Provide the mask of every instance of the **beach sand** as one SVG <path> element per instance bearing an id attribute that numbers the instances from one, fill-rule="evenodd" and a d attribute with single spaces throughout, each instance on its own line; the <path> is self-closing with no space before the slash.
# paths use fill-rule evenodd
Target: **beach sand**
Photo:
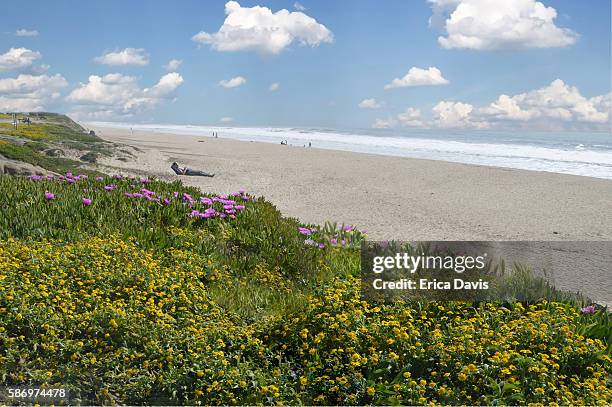
<path id="1" fill-rule="evenodd" d="M 197 136 L 164 134 L 108 128 L 95 128 L 97 134 L 105 140 L 128 145 L 141 150 L 134 159 L 125 162 L 114 159 L 102 159 L 106 172 L 155 176 L 167 180 L 181 179 L 184 183 L 198 187 L 205 192 L 228 193 L 243 189 L 256 196 L 264 196 L 286 215 L 296 217 L 306 223 L 322 224 L 329 221 L 351 224 L 368 231 L 368 238 L 374 240 L 526 240 L 535 241 L 612 240 L 612 181 L 578 176 L 365 154 Z M 563 252 L 568 266 L 554 277 L 557 287 L 566 290 L 584 292 L 600 303 L 612 305 L 611 266 L 584 273 L 578 270 L 574 252 Z M 187 167 L 216 173 L 214 178 L 177 176 L 168 168 L 174 160 Z M 601 246 L 593 247 L 592 257 L 601 259 Z"/>

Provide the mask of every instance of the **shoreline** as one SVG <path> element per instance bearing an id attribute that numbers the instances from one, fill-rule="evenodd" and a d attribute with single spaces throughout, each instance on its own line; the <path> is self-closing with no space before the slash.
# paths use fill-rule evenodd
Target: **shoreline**
<path id="1" fill-rule="evenodd" d="M 241 189 L 270 200 L 286 215 L 297 217 L 307 223 L 322 224 L 328 220 L 353 224 L 367 230 L 372 239 L 429 240 L 612 240 L 612 180 L 591 177 L 419 159 L 280 145 L 270 143 L 188 135 L 173 135 L 125 129 L 94 127 L 97 135 L 106 140 L 135 147 L 143 151 L 133 161 L 101 160 L 102 164 L 117 170 L 151 174 L 164 179 L 178 179 L 168 167 L 173 160 L 191 168 L 217 173 L 214 178 L 196 177 L 180 177 L 186 184 L 200 187 L 205 192 L 229 193 Z"/>
<path id="2" fill-rule="evenodd" d="M 289 127 L 224 127 L 189 125 L 180 126 L 167 124 L 138 124 L 91 122 L 86 126 L 130 131 L 132 129 L 142 132 L 171 135 L 192 136 L 211 138 L 211 134 L 218 133 L 222 138 L 240 141 L 269 143 L 278 145 L 283 140 L 296 147 L 305 147 L 311 144 L 318 149 L 367 154 L 389 157 L 398 157 L 515 169 L 582 176 L 612 180 L 612 154 L 605 151 L 585 149 L 583 144 L 576 145 L 574 150 L 567 150 L 567 143 L 572 143 L 571 139 L 560 138 L 558 143 L 545 142 L 537 137 L 533 138 L 526 137 L 523 143 L 508 139 L 507 135 L 500 138 L 495 137 L 485 140 L 479 137 L 468 140 L 463 137 L 440 138 L 423 135 L 408 137 L 401 137 L 391 134 L 372 134 L 329 129 L 320 130 L 309 128 L 304 129 Z M 599 139 L 595 138 L 590 141 L 598 145 Z M 517 139 L 522 139 L 520 133 Z"/>

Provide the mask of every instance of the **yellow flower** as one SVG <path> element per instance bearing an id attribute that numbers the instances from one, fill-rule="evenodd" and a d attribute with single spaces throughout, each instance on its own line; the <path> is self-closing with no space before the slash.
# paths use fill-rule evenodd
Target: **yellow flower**
<path id="1" fill-rule="evenodd" d="M 368 387 L 366 391 L 369 396 L 373 396 L 376 392 L 376 390 L 372 387 Z"/>

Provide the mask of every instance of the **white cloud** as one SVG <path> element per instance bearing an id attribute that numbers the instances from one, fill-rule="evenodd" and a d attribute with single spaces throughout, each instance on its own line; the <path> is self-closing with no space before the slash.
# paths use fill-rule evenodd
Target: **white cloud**
<path id="1" fill-rule="evenodd" d="M 137 78 L 116 73 L 108 74 L 103 76 L 91 75 L 86 83 L 82 83 L 67 96 L 66 100 L 73 104 L 74 110 L 73 115 L 82 118 L 104 118 L 129 117 L 135 114 L 152 108 L 165 101 L 173 100 L 175 96 L 175 91 L 183 82 L 183 78 L 178 73 L 174 72 L 162 76 L 156 85 L 142 89 L 138 86 Z"/>
<path id="2" fill-rule="evenodd" d="M 587 98 L 581 95 L 577 88 L 566 84 L 558 78 L 548 86 L 528 92 L 519 94 L 514 96 L 500 95 L 496 101 L 478 111 L 490 121 L 521 121 L 544 122 L 551 120 L 559 120 L 565 122 L 574 122 L 606 124 L 610 122 L 610 94 Z"/>
<path id="3" fill-rule="evenodd" d="M 44 75 L 37 75 L 21 74 L 14 78 L 8 78 L 0 79 L 0 111 L 39 111 L 46 110 L 49 103 L 59 97 L 61 89 L 68 85 L 67 81 L 61 75 L 57 74 L 52 76 Z"/>
<path id="4" fill-rule="evenodd" d="M 471 114 L 474 108 L 471 104 L 451 101 L 441 101 L 432 108 L 433 118 L 433 126 L 444 128 L 484 128 L 489 127 L 487 123 L 474 120 Z"/>
<path id="5" fill-rule="evenodd" d="M 406 113 L 385 119 L 379 119 L 374 123 L 373 127 L 393 127 L 411 125 L 426 127 L 451 128 L 492 128 L 554 130 L 561 129 L 571 130 L 573 129 L 610 131 L 612 108 L 612 92 L 588 98 L 582 95 L 576 87 L 567 85 L 562 80 L 558 79 L 541 88 L 511 96 L 503 94 L 490 104 L 478 107 L 460 101 L 441 101 L 432 108 L 432 116 L 430 120 L 423 120 L 409 109 Z"/>
<path id="6" fill-rule="evenodd" d="M 39 32 L 36 30 L 18 29 L 15 33 L 16 36 L 21 37 L 35 37 L 39 35 Z"/>
<path id="7" fill-rule="evenodd" d="M 390 89 L 403 87 L 424 86 L 445 85 L 449 83 L 449 81 L 443 77 L 441 71 L 435 67 L 429 67 L 428 69 L 424 69 L 416 67 L 412 67 L 404 77 L 394 79 L 388 84 L 384 86 L 384 89 Z"/>
<path id="8" fill-rule="evenodd" d="M 293 5 L 294 9 L 295 9 L 302 12 L 305 11 L 306 11 L 306 7 L 305 7 L 300 3 L 296 1 Z"/>
<path id="9" fill-rule="evenodd" d="M 437 28 L 442 28 L 445 34 L 437 39 L 442 48 L 462 48 L 479 50 L 564 47 L 575 43 L 578 35 L 570 29 L 557 27 L 554 21 L 557 16 L 556 10 L 552 7 L 547 7 L 541 2 L 534 0 L 513 0 L 509 1 L 487 0 L 429 0 L 434 14 L 430 19 L 430 25 Z"/>
<path id="10" fill-rule="evenodd" d="M 277 91 L 280 87 L 280 84 L 277 82 L 273 83 L 269 86 L 269 91 L 273 92 Z"/>
<path id="11" fill-rule="evenodd" d="M 95 58 L 94 61 L 100 64 L 111 65 L 115 66 L 120 65 L 136 65 L 143 66 L 149 63 L 148 56 L 143 48 L 126 48 L 120 51 L 110 52 Z"/>
<path id="12" fill-rule="evenodd" d="M 39 52 L 30 50 L 26 48 L 12 48 L 5 53 L 0 55 L 0 72 L 4 71 L 15 70 L 25 68 L 31 66 L 35 60 L 41 58 L 41 54 Z"/>
<path id="13" fill-rule="evenodd" d="M 381 108 L 384 104 L 383 102 L 378 102 L 375 98 L 371 98 L 369 99 L 365 99 L 361 101 L 358 105 L 360 108 L 369 109 L 377 109 Z"/>
<path id="14" fill-rule="evenodd" d="M 179 68 L 183 62 L 182 60 L 176 59 L 171 59 L 165 66 L 164 64 L 164 69 L 165 69 L 170 72 L 173 72 L 179 69 Z"/>
<path id="15" fill-rule="evenodd" d="M 299 11 L 293 12 L 283 9 L 273 13 L 269 8 L 260 6 L 248 7 L 241 7 L 237 1 L 230 1 L 225 4 L 225 13 L 227 17 L 222 25 L 216 33 L 199 32 L 193 36 L 192 40 L 201 44 L 208 44 L 214 49 L 220 51 L 255 51 L 265 54 L 278 54 L 294 42 L 298 42 L 303 45 L 316 46 L 322 43 L 333 41 L 333 35 L 331 31 L 311 17 Z"/>
<path id="16" fill-rule="evenodd" d="M 237 76 L 228 80 L 221 80 L 218 84 L 223 87 L 228 89 L 238 87 L 246 83 L 247 82 L 245 78 L 241 76 Z"/>
<path id="17" fill-rule="evenodd" d="M 421 120 L 421 113 L 419 109 L 408 107 L 405 111 L 399 114 L 394 117 L 390 117 L 386 119 L 377 119 L 371 127 L 378 128 L 382 128 L 405 127 L 426 127 L 425 123 Z"/>
<path id="18" fill-rule="evenodd" d="M 233 122 L 234 119 L 231 117 L 223 117 L 219 120 L 224 123 L 228 123 Z"/>

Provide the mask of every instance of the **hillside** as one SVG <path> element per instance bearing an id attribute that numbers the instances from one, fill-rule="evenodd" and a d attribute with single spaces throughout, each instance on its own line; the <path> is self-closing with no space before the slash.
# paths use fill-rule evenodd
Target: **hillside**
<path id="1" fill-rule="evenodd" d="M 88 133 L 85 129 L 65 115 L 53 113 L 37 113 L 17 114 L 19 121 L 16 130 L 13 125 L 10 114 L 0 114 L 0 165 L 0 169 L 4 168 L 4 172 L 14 172 L 24 175 L 49 172 L 56 173 L 75 172 L 96 173 L 90 166 L 101 156 L 109 156 L 115 153 L 114 145 L 104 141 L 94 135 Z M 19 165 L 19 161 L 30 165 Z M 31 122 L 22 122 L 27 118 Z"/>

